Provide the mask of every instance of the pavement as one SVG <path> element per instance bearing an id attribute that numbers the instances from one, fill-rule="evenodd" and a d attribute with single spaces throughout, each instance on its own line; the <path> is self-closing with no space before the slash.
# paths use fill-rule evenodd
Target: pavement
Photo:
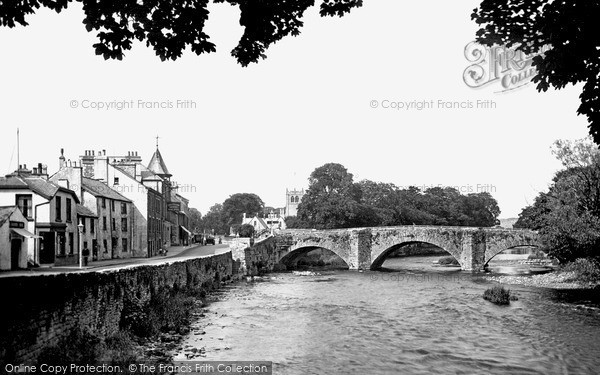
<path id="1" fill-rule="evenodd" d="M 88 266 L 80 268 L 76 265 L 51 267 L 52 266 L 43 266 L 36 268 L 30 268 L 25 270 L 5 271 L 0 272 L 0 278 L 10 277 L 51 275 L 64 273 L 79 272 L 101 272 L 134 267 L 142 265 L 152 265 L 169 264 L 178 261 L 224 253 L 230 251 L 228 244 L 206 245 L 201 245 L 196 244 L 188 246 L 177 246 L 169 247 L 166 256 L 157 256 L 150 258 L 131 258 L 102 260 L 89 262 Z"/>

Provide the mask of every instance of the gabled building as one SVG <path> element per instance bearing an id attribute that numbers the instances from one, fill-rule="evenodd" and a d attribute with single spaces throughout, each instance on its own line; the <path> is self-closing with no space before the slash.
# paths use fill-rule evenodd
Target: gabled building
<path id="1" fill-rule="evenodd" d="M 14 270 L 27 268 L 28 258 L 28 245 L 29 241 L 33 241 L 37 237 L 26 229 L 28 226 L 28 221 L 17 206 L 0 207 L 0 270 Z"/>
<path id="2" fill-rule="evenodd" d="M 131 239 L 134 254 L 142 254 L 149 257 L 159 254 L 160 249 L 170 245 L 169 237 L 165 223 L 166 209 L 165 191 L 169 191 L 169 183 L 149 170 L 141 164 L 141 159 L 136 152 L 128 152 L 127 156 L 107 156 L 105 150 L 100 151 L 86 150 L 83 156 L 80 156 L 80 164 L 82 168 L 83 177 L 102 182 L 131 202 L 132 214 L 130 226 L 132 232 Z"/>
<path id="3" fill-rule="evenodd" d="M 79 223 L 83 224 L 84 240 L 83 247 L 90 249 L 91 260 L 97 260 L 138 257 L 144 257 L 148 254 L 140 244 L 134 242 L 135 212 L 132 201 L 102 181 L 83 177 L 83 167 L 75 162 L 67 162 L 61 153 L 59 171 L 50 177 L 51 180 L 63 186 L 73 189 L 81 200 L 81 205 L 78 209 L 80 219 Z"/>
<path id="4" fill-rule="evenodd" d="M 25 167 L 21 167 L 13 174 L 0 178 L 0 206 L 16 205 L 28 222 L 26 230 L 40 237 L 28 242 L 27 247 L 27 257 L 33 262 L 43 264 L 54 264 L 58 265 L 77 264 L 79 255 L 77 224 L 77 211 L 76 206 L 80 201 L 74 191 L 47 180 L 47 174 L 41 163 L 33 172 Z"/>

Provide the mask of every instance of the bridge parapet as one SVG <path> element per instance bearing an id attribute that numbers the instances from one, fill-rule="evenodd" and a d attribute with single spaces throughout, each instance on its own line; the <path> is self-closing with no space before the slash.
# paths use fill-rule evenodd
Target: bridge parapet
<path id="1" fill-rule="evenodd" d="M 432 244 L 445 250 L 458 260 L 463 270 L 480 271 L 489 260 L 502 251 L 515 246 L 539 246 L 536 232 L 518 229 L 441 226 L 406 226 L 338 229 L 332 230 L 297 229 L 275 231 L 273 237 L 245 249 L 242 255 L 238 250 L 237 254 L 243 256 L 246 272 L 269 271 L 293 262 L 301 255 L 313 249 L 320 248 L 328 249 L 336 254 L 352 269 L 378 269 L 389 253 L 402 246 L 412 243 L 423 242 Z"/>

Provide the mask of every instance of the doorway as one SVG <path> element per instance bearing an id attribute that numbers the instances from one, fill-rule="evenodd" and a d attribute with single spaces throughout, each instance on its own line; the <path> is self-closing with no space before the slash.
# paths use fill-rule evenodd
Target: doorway
<path id="1" fill-rule="evenodd" d="M 20 268 L 19 265 L 19 261 L 21 253 L 22 244 L 22 240 L 18 238 L 16 238 L 11 240 L 11 270 L 16 270 Z"/>

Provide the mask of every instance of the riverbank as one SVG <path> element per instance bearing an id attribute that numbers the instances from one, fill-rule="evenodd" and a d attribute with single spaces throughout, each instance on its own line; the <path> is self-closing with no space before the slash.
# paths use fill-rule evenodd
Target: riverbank
<path id="1" fill-rule="evenodd" d="M 521 285 L 535 287 L 558 289 L 592 289 L 600 287 L 600 283 L 578 281 L 575 272 L 565 272 L 558 271 L 539 275 L 533 275 L 487 276 L 488 280 L 504 284 Z"/>

